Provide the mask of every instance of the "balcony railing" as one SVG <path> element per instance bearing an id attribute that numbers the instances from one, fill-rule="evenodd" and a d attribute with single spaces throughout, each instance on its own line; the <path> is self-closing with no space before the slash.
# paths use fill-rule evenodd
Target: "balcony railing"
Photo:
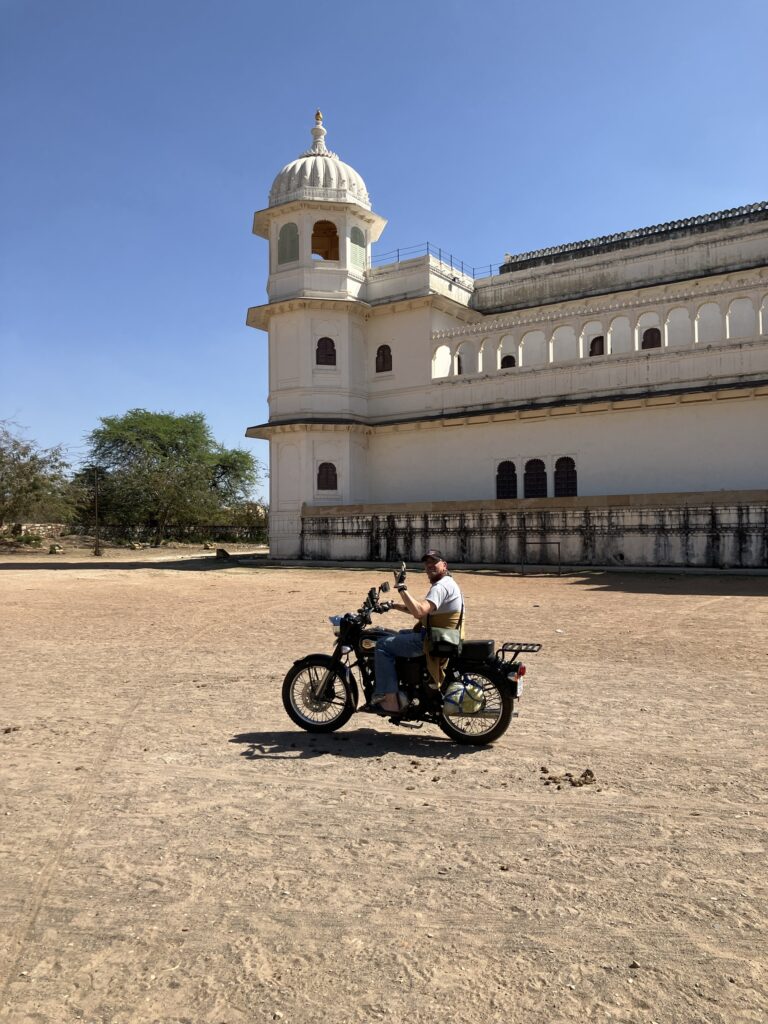
<path id="1" fill-rule="evenodd" d="M 402 262 L 428 255 L 432 256 L 445 266 L 456 272 L 472 278 L 491 276 L 498 274 L 498 266 L 493 264 L 480 266 L 473 266 L 459 259 L 447 251 L 433 245 L 427 241 L 416 245 L 394 249 L 385 253 L 375 254 L 370 261 L 373 267 L 386 264 Z"/>

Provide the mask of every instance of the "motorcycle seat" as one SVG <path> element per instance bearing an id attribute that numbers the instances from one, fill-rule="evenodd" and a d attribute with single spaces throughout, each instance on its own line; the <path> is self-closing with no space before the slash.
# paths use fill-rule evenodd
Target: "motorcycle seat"
<path id="1" fill-rule="evenodd" d="M 461 659 L 468 661 L 485 661 L 493 656 L 495 644 L 493 640 L 472 640 L 470 641 L 464 641 L 461 650 Z"/>

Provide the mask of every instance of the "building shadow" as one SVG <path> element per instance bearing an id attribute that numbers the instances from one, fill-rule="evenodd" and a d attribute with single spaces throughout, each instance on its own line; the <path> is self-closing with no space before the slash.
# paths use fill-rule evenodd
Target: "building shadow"
<path id="1" fill-rule="evenodd" d="M 441 734 L 433 732 L 428 733 L 404 726 L 391 726 L 390 731 L 382 732 L 365 726 L 347 731 L 324 734 L 309 734 L 302 731 L 279 731 L 247 732 L 233 736 L 228 742 L 242 746 L 241 756 L 252 761 L 307 759 L 322 757 L 339 757 L 351 759 L 378 758 L 391 753 L 413 758 L 443 760 L 486 753 L 493 748 L 458 744 Z"/>
<path id="2" fill-rule="evenodd" d="M 549 571 L 526 571 L 525 580 L 559 580 L 565 585 L 572 585 L 600 591 L 645 594 L 677 594 L 684 595 L 768 597 L 768 570 L 714 570 L 677 571 L 673 569 L 618 571 L 585 568 L 564 571 L 561 576 Z M 87 560 L 62 560 L 56 556 L 45 560 L 0 562 L 0 571 L 73 570 L 129 570 L 146 569 L 176 571 L 215 571 L 234 568 L 250 569 L 351 571 L 372 573 L 385 579 L 391 570 L 385 563 L 302 563 L 278 564 L 270 563 L 266 556 L 242 554 L 226 558 L 207 555 L 160 559 L 112 560 L 108 557 L 89 556 Z M 503 566 L 453 563 L 452 568 L 454 575 L 477 575 L 515 580 L 522 579 L 518 570 Z"/>
<path id="3" fill-rule="evenodd" d="M 589 571 L 562 578 L 575 586 L 608 593 L 612 592 L 688 596 L 733 596 L 763 598 L 768 597 L 768 573 L 751 573 L 735 574 L 713 570 L 709 572 L 681 572 L 667 571 L 645 572 L 641 571 L 624 572 Z"/>

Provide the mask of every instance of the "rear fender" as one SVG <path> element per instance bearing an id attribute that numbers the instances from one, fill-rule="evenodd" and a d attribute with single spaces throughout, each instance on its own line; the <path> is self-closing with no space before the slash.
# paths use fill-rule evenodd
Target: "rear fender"
<path id="1" fill-rule="evenodd" d="M 312 654 L 300 659 L 294 660 L 294 667 L 300 668 L 310 664 L 322 666 L 333 670 L 342 677 L 352 697 L 354 707 L 357 707 L 359 702 L 359 693 L 357 683 L 348 666 L 341 662 L 335 660 L 332 656 L 325 654 Z"/>

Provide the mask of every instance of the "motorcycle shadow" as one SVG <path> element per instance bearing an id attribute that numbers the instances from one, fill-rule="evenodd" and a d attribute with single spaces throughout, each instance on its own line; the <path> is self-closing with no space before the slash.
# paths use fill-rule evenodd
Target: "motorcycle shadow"
<path id="1" fill-rule="evenodd" d="M 416 758 L 453 759 L 487 751 L 491 748 L 476 747 L 455 743 L 447 737 L 406 733 L 385 733 L 364 727 L 346 733 L 312 734 L 290 731 L 247 732 L 233 736 L 229 742 L 245 746 L 240 755 L 251 760 L 276 759 L 306 759 L 327 756 L 351 758 L 379 758 L 388 752 Z"/>

